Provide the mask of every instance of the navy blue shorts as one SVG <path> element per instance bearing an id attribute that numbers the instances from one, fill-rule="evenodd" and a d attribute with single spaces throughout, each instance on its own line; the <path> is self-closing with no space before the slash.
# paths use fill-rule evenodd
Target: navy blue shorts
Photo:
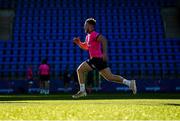
<path id="1" fill-rule="evenodd" d="M 94 69 L 98 69 L 96 70 L 100 71 L 108 67 L 107 62 L 105 61 L 101 58 L 94 58 L 90 59 L 86 60 L 86 61 L 91 68 Z"/>
<path id="2" fill-rule="evenodd" d="M 50 75 L 40 75 L 40 81 L 49 81 L 50 79 Z"/>

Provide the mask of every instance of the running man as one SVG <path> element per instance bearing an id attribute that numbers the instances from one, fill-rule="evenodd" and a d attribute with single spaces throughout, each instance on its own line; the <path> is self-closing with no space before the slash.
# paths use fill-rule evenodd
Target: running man
<path id="1" fill-rule="evenodd" d="M 85 22 L 84 27 L 85 33 L 87 33 L 87 35 L 85 39 L 85 42 L 81 42 L 80 38 L 78 37 L 73 39 L 73 42 L 78 45 L 81 49 L 89 51 L 90 59 L 87 60 L 82 63 L 77 69 L 78 80 L 79 82 L 80 87 L 80 91 L 76 94 L 71 97 L 76 98 L 78 98 L 83 97 L 87 95 L 85 88 L 85 84 L 84 75 L 85 73 L 94 70 L 92 69 L 96 69 L 99 71 L 100 75 L 104 77 L 107 80 L 118 83 L 126 85 L 132 90 L 133 94 L 136 94 L 137 91 L 136 86 L 136 81 L 134 80 L 128 80 L 118 75 L 113 75 L 110 69 L 107 65 L 108 56 L 107 53 L 107 39 L 102 35 L 95 31 L 96 20 L 92 18 L 88 18 Z"/>

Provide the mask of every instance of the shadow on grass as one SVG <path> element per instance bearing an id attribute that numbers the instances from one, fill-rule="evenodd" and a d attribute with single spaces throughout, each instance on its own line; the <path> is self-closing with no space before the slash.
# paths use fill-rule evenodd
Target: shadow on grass
<path id="1" fill-rule="evenodd" d="M 163 105 L 175 106 L 180 106 L 180 104 L 170 103 L 165 104 Z"/>
<path id="2" fill-rule="evenodd" d="M 105 100 L 122 99 L 120 100 L 129 99 L 180 99 L 180 95 L 177 93 L 140 93 L 136 95 L 134 95 L 130 93 L 93 93 L 95 94 L 90 94 L 86 97 L 83 97 L 79 99 L 74 99 L 72 98 L 72 94 L 64 94 L 46 95 L 0 95 L 0 101 L 14 101 L 37 100 L 73 100 L 71 101 L 76 100 Z"/>

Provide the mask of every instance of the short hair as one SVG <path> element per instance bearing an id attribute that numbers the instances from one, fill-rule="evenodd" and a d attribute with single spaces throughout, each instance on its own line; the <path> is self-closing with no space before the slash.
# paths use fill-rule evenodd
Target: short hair
<path id="1" fill-rule="evenodd" d="M 93 18 L 90 18 L 86 19 L 85 23 L 86 22 L 92 25 L 96 25 L 96 20 Z"/>

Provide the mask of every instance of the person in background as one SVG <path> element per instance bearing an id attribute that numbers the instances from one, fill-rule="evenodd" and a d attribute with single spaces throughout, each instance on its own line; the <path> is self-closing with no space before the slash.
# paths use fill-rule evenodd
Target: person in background
<path id="1" fill-rule="evenodd" d="M 40 80 L 40 94 L 49 94 L 50 79 L 50 67 L 47 63 L 47 61 L 48 60 L 44 59 L 39 67 L 39 72 L 38 72 Z"/>
<path id="2" fill-rule="evenodd" d="M 32 93 L 31 90 L 31 88 L 33 84 L 33 72 L 32 65 L 30 65 L 27 70 L 26 75 L 26 77 L 28 85 L 28 93 Z"/>

